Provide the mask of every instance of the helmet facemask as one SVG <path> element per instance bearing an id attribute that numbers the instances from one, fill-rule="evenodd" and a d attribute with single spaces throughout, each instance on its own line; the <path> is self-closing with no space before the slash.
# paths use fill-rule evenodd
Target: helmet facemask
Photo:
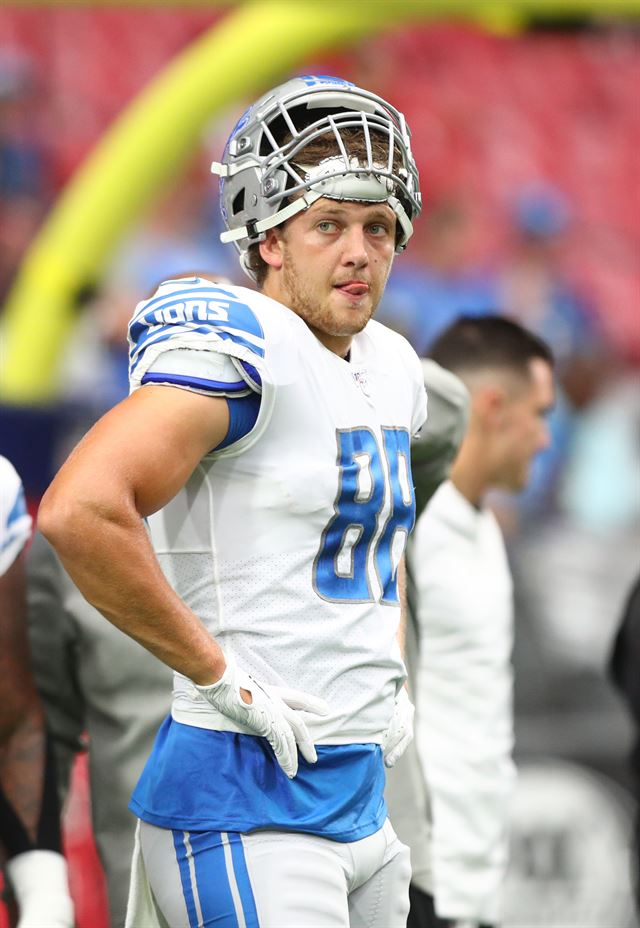
<path id="1" fill-rule="evenodd" d="M 221 175 L 221 207 L 228 230 L 220 236 L 223 242 L 233 241 L 240 254 L 241 263 L 249 275 L 255 279 L 255 270 L 247 264 L 249 247 L 265 239 L 267 230 L 281 224 L 322 197 L 365 203 L 386 202 L 397 216 L 396 252 L 403 251 L 412 233 L 412 222 L 421 209 L 417 170 L 410 149 L 409 132 L 402 115 L 379 98 L 348 83 L 328 78 L 297 78 L 278 88 L 254 105 L 239 122 L 226 147 L 222 164 L 214 163 L 211 170 Z M 315 81 L 311 89 L 306 81 Z"/>

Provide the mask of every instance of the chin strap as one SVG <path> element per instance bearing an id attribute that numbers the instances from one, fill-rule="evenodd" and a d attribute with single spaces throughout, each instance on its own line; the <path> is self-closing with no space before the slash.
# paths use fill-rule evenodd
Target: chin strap
<path id="1" fill-rule="evenodd" d="M 298 213 L 308 208 L 325 194 L 315 190 L 310 190 L 268 218 L 255 222 L 251 222 L 246 225 L 236 229 L 223 232 L 220 236 L 220 241 L 224 243 L 234 242 L 244 238 L 253 238 L 282 223 Z"/>

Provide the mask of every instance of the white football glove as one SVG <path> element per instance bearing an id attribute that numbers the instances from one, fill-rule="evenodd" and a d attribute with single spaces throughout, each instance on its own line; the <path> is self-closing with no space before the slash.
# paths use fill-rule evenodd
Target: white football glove
<path id="1" fill-rule="evenodd" d="M 389 727 L 385 733 L 382 744 L 385 766 L 390 768 L 395 765 L 413 739 L 413 721 L 415 709 L 409 698 L 406 688 L 403 686 L 397 695 L 395 701 L 394 712 Z"/>
<path id="2" fill-rule="evenodd" d="M 47 850 L 33 850 L 19 854 L 9 860 L 6 865 L 6 871 L 13 889 L 19 912 L 17 928 L 66 928 L 71 928 L 74 924 L 74 910 L 68 886 L 66 861 L 61 854 Z"/>
<path id="3" fill-rule="evenodd" d="M 297 749 L 309 763 L 317 762 L 317 755 L 307 727 L 299 714 L 300 710 L 320 715 L 327 715 L 330 709 L 325 701 L 293 689 L 260 685 L 248 674 L 237 667 L 233 661 L 228 660 L 224 674 L 216 683 L 206 686 L 195 685 L 201 695 L 218 711 L 234 721 L 249 728 L 269 742 L 282 769 L 289 778 L 295 777 L 298 769 Z M 253 700 L 251 704 L 244 702 L 239 689 L 250 691 Z"/>

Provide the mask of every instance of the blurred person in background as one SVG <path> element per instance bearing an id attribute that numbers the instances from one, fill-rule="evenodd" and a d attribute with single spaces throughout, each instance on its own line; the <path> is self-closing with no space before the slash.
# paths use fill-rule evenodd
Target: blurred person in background
<path id="1" fill-rule="evenodd" d="M 422 359 L 422 368 L 428 399 L 428 418 L 419 437 L 412 443 L 411 460 L 416 497 L 416 511 L 418 518 L 437 489 L 447 477 L 464 436 L 469 415 L 469 393 L 460 379 L 430 359 Z M 413 740 L 394 767 L 387 771 L 385 795 L 391 821 L 401 841 L 410 847 L 412 872 L 412 891 L 421 891 L 430 895 L 432 887 L 431 838 L 431 815 L 424 775 L 417 753 L 416 744 Z M 408 613 L 405 631 L 405 660 L 407 665 L 410 697 L 414 699 L 419 646 L 415 616 L 415 584 L 409 571 L 407 578 Z M 418 894 L 416 904 L 419 910 L 421 902 Z"/>
<path id="2" fill-rule="evenodd" d="M 561 190 L 547 183 L 525 184 L 511 202 L 507 216 L 506 242 L 503 256 L 477 261 L 477 222 L 471 203 L 462 196 L 443 198 L 432 205 L 421 230 L 419 248 L 394 266 L 378 318 L 405 335 L 421 355 L 446 327 L 462 315 L 482 316 L 494 312 L 513 318 L 553 346 L 557 372 L 558 392 L 556 404 L 548 422 L 553 441 L 535 460 L 527 488 L 516 499 L 494 493 L 493 500 L 503 528 L 509 536 L 517 536 L 521 523 L 542 518 L 557 509 L 565 467 L 571 455 L 573 440 L 582 417 L 602 391 L 610 365 L 609 352 L 597 318 L 589 302 L 565 270 L 564 256 L 573 229 L 571 205 Z"/>
<path id="3" fill-rule="evenodd" d="M 491 275 L 490 300 L 498 312 L 515 320 L 553 346 L 556 369 L 557 393 L 556 404 L 548 422 L 553 441 L 535 460 L 528 485 L 523 493 L 510 500 L 503 497 L 500 503 L 502 527 L 517 535 L 520 520 L 540 519 L 557 509 L 559 489 L 580 418 L 601 391 L 609 361 L 606 344 L 595 314 L 586 297 L 567 273 L 564 263 L 565 251 L 571 235 L 573 218 L 570 202 L 561 190 L 548 183 L 526 184 L 514 198 L 509 210 L 506 252 Z"/>
<path id="4" fill-rule="evenodd" d="M 42 92 L 33 63 L 24 51 L 0 45 L 0 305 L 6 296 L 22 256 L 34 236 L 51 198 L 53 177 L 49 154 L 40 135 L 39 111 L 42 106 Z"/>
<path id="5" fill-rule="evenodd" d="M 37 532 L 27 556 L 27 609 L 34 678 L 43 704 L 56 760 L 61 803 L 67 796 L 75 755 L 88 750 L 93 834 L 106 881 L 110 924 L 115 928 L 124 924 L 136 820 L 128 808 L 129 799 L 151 749 L 157 730 L 170 708 L 171 674 L 167 667 L 109 623 L 83 597 L 42 535 Z"/>
<path id="6" fill-rule="evenodd" d="M 442 199 L 431 204 L 420 232 L 418 248 L 394 267 L 380 308 L 379 317 L 383 322 L 405 335 L 419 354 L 424 355 L 428 346 L 449 325 L 462 314 L 474 315 L 486 313 L 493 307 L 490 278 L 475 265 L 472 258 L 474 225 L 469 206 L 462 197 Z"/>
<path id="7" fill-rule="evenodd" d="M 443 928 L 491 926 L 500 923 L 502 887 L 507 868 L 509 804 L 514 785 L 511 651 L 513 638 L 512 582 L 501 532 L 483 498 L 493 488 L 519 492 L 527 483 L 532 457 L 549 443 L 547 416 L 554 403 L 553 358 L 545 342 L 515 323 L 497 316 L 461 317 L 438 338 L 430 350 L 431 359 L 460 378 L 471 395 L 468 429 L 448 479 L 436 491 L 419 518 L 407 558 L 414 589 L 412 613 L 418 644 L 413 692 L 416 705 L 416 745 L 426 783 L 431 820 L 431 874 L 411 888 L 410 928 Z M 413 835 L 404 833 L 413 851 L 420 834 L 417 824 Z"/>
<path id="8" fill-rule="evenodd" d="M 558 341 L 559 402 L 550 419 L 554 445 L 534 462 L 532 487 L 518 503 L 517 516 L 527 530 L 512 533 L 510 548 L 520 630 L 514 656 L 516 671 L 516 707 L 520 718 L 518 747 L 523 757 L 548 753 L 591 767 L 627 787 L 629 774 L 623 760 L 629 724 L 607 681 L 607 661 L 627 595 L 637 573 L 640 544 L 640 402 L 637 347 L 630 329 L 626 352 L 619 349 L 617 359 L 579 296 L 537 316 Z M 542 230 L 558 229 L 543 243 L 526 245 L 533 267 L 546 266 L 548 271 L 531 273 L 534 280 L 561 274 L 559 263 L 568 220 L 564 206 L 559 223 L 541 222 Z M 519 310 L 535 323 L 534 302 L 521 301 Z M 503 515 L 509 504 L 501 497 L 499 505 Z M 614 316 L 615 305 L 601 307 Z M 565 291 L 576 294 L 563 277 Z M 530 293 L 544 290 L 532 285 Z"/>
<path id="9" fill-rule="evenodd" d="M 27 511 L 21 482 L 14 468 L 6 458 L 0 456 L 0 851 L 6 854 L 5 871 L 18 906 L 18 928 L 71 928 L 74 922 L 73 907 L 68 888 L 66 862 L 61 850 L 59 807 L 56 792 L 55 766 L 45 727 L 44 717 L 31 672 L 26 622 L 26 592 L 24 550 L 31 533 L 31 519 Z"/>
<path id="10" fill-rule="evenodd" d="M 511 552 L 520 600 L 520 610 L 527 623 L 530 640 L 520 655 L 524 666 L 522 701 L 533 707 L 554 706 L 557 719 L 559 706 L 567 709 L 591 706 L 593 727 L 601 720 L 603 737 L 597 739 L 602 762 L 609 765 L 621 728 L 595 711 L 597 706 L 615 708 L 605 681 L 605 665 L 625 599 L 637 571 L 640 530 L 640 398 L 637 367 L 622 362 L 603 382 L 599 396 L 577 417 L 557 488 L 555 508 L 531 530 L 514 539 Z M 576 738 L 562 741 L 565 749 L 583 757 L 592 756 L 594 741 Z M 540 687 L 540 672 L 546 683 Z"/>
<path id="11" fill-rule="evenodd" d="M 500 264 L 493 283 L 495 307 L 554 346 L 558 377 L 573 405 L 579 408 L 590 399 L 587 377 L 601 357 L 603 348 L 601 332 L 585 296 L 568 276 L 563 264 L 564 250 L 571 232 L 572 210 L 568 199 L 559 189 L 548 184 L 531 184 L 524 186 L 514 199 L 510 210 L 507 252 Z"/>
<path id="12" fill-rule="evenodd" d="M 636 578 L 623 610 L 610 658 L 609 669 L 611 678 L 624 698 L 634 722 L 634 741 L 630 758 L 630 763 L 636 800 L 634 885 L 637 909 L 640 914 L 640 671 L 640 573 Z"/>
<path id="13" fill-rule="evenodd" d="M 57 761 L 60 796 L 64 801 L 69 787 L 74 757 L 88 749 L 93 834 L 106 879 L 110 924 L 115 928 L 124 924 L 136 819 L 128 808 L 129 799 L 153 745 L 155 736 L 170 707 L 171 674 L 166 666 L 109 623 L 82 596 L 52 548 L 40 533 L 36 533 L 27 557 L 27 609 L 34 678 L 43 703 Z M 94 351 L 81 351 L 82 371 L 69 371 L 68 395 L 79 403 L 84 392 L 91 399 L 77 425 L 83 431 L 104 410 L 124 398 L 129 387 L 120 374 L 122 365 L 128 371 L 127 326 L 131 313 L 131 301 L 156 287 L 158 268 L 151 254 L 144 261 L 123 251 L 121 260 L 127 265 L 108 279 L 106 290 L 87 314 L 92 326 Z M 183 276 L 184 267 L 195 267 L 204 254 L 186 237 L 160 250 L 177 280 Z M 183 217 L 182 228 L 188 225 L 181 205 L 171 196 L 154 213 L 154 217 L 165 217 L 165 226 L 176 212 Z M 86 347 L 90 328 L 84 326 L 72 341 L 72 348 Z M 211 271 L 207 277 L 226 284 L 226 278 Z"/>

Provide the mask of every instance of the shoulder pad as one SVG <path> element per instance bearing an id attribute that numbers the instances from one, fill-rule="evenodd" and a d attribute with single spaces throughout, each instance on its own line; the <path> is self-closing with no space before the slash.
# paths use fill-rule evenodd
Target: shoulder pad
<path id="1" fill-rule="evenodd" d="M 131 377 L 150 348 L 159 346 L 175 348 L 182 347 L 200 348 L 215 347 L 222 352 L 254 364 L 265 356 L 265 342 L 263 329 L 258 317 L 247 301 L 250 291 L 212 282 L 202 278 L 190 278 L 164 282 L 150 299 L 138 304 L 129 328 Z"/>

